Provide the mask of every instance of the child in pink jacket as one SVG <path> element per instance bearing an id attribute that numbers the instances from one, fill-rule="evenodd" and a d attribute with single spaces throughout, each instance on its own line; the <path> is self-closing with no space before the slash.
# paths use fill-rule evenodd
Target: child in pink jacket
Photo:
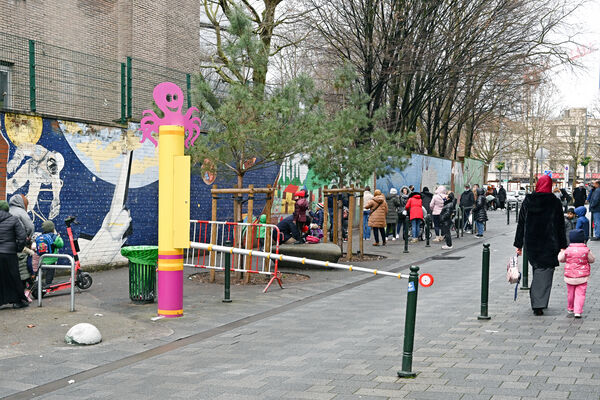
<path id="1" fill-rule="evenodd" d="M 558 262 L 566 262 L 564 273 L 568 291 L 568 299 L 567 311 L 569 315 L 574 315 L 575 318 L 581 318 L 587 289 L 587 283 L 590 273 L 590 264 L 594 262 L 595 258 L 590 249 L 586 246 L 584 232 L 580 229 L 576 229 L 569 232 L 569 236 L 570 244 L 567 249 L 561 251 L 558 256 Z"/>

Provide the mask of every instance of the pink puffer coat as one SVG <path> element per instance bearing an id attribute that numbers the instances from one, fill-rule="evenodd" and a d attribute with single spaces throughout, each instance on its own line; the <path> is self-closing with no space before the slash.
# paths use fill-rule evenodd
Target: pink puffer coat
<path id="1" fill-rule="evenodd" d="M 594 263 L 595 258 L 588 247 L 583 243 L 571 243 L 568 248 L 558 254 L 558 262 L 566 262 L 564 274 L 568 278 L 580 278 L 590 276 L 590 263 Z"/>

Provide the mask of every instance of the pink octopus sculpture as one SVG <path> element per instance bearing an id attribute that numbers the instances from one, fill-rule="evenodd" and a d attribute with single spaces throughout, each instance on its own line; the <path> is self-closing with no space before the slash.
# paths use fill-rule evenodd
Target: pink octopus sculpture
<path id="1" fill-rule="evenodd" d="M 164 118 L 159 118 L 153 110 L 144 110 L 141 122 L 142 138 L 140 142 L 141 144 L 148 138 L 155 146 L 159 145 L 152 135 L 152 131 L 158 133 L 159 126 L 164 125 L 174 125 L 183 126 L 187 135 L 185 142 L 185 147 L 188 148 L 193 144 L 200 134 L 201 120 L 197 117 L 192 117 L 193 112 L 199 110 L 194 107 L 190 107 L 184 115 L 180 114 L 183 104 L 183 92 L 176 84 L 169 82 L 164 82 L 157 85 L 153 91 L 153 97 L 156 104 L 164 114 Z"/>

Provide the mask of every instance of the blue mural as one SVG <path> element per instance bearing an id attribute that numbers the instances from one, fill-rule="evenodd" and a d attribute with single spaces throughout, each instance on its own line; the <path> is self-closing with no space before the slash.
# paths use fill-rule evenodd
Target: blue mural
<path id="1" fill-rule="evenodd" d="M 399 189 L 403 186 L 408 186 L 413 185 L 417 191 L 421 191 L 421 184 L 423 168 L 423 162 L 424 156 L 419 154 L 412 154 L 409 164 L 404 170 L 396 169 L 394 173 L 385 176 L 377 179 L 377 188 L 384 193 L 389 193 L 390 188 L 395 188 Z"/>
<path id="2" fill-rule="evenodd" d="M 0 113 L 2 138 L 8 143 L 7 159 L 0 162 L 0 176 L 6 175 L 6 189 L 3 198 L 9 198 L 15 194 L 24 194 L 29 200 L 28 210 L 38 232 L 44 220 L 53 220 L 59 233 L 66 238 L 65 218 L 75 214 L 81 225 L 74 226 L 75 235 L 80 237 L 80 257 L 83 265 L 109 264 L 126 261 L 120 256 L 120 248 L 124 245 L 157 244 L 158 182 L 158 150 L 148 141 L 141 145 L 138 125 L 130 124 L 128 128 L 105 127 L 18 114 Z M 210 219 L 211 207 L 210 186 L 206 185 L 198 173 L 191 176 L 191 219 Z M 279 169 L 278 164 L 258 171 L 246 173 L 245 183 L 261 187 L 274 183 Z M 233 204 L 233 198 L 220 200 L 218 219 L 231 219 Z M 219 177 L 216 183 L 221 187 L 231 186 L 231 182 Z M 264 199 L 256 199 L 255 211 L 264 206 Z"/>

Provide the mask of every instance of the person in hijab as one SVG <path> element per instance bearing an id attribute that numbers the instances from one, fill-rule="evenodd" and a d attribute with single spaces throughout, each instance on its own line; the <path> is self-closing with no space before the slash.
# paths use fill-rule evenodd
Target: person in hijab
<path id="1" fill-rule="evenodd" d="M 13 308 L 20 308 L 27 307 L 29 304 L 24 292 L 24 288 L 20 278 L 17 253 L 22 251 L 24 247 L 26 239 L 25 229 L 17 217 L 13 216 L 9 213 L 9 204 L 5 201 L 0 201 L 0 306 L 4 304 L 13 303 Z"/>
<path id="2" fill-rule="evenodd" d="M 552 179 L 546 175 L 539 178 L 534 193 L 526 195 L 521 207 L 517 229 L 514 240 L 514 245 L 519 256 L 524 248 L 533 271 L 533 277 L 530 289 L 530 296 L 531 306 L 535 315 L 543 315 L 543 311 L 548 305 L 552 285 L 554 269 L 558 264 L 558 253 L 567 247 L 567 242 L 561 201 L 552 192 Z"/>

